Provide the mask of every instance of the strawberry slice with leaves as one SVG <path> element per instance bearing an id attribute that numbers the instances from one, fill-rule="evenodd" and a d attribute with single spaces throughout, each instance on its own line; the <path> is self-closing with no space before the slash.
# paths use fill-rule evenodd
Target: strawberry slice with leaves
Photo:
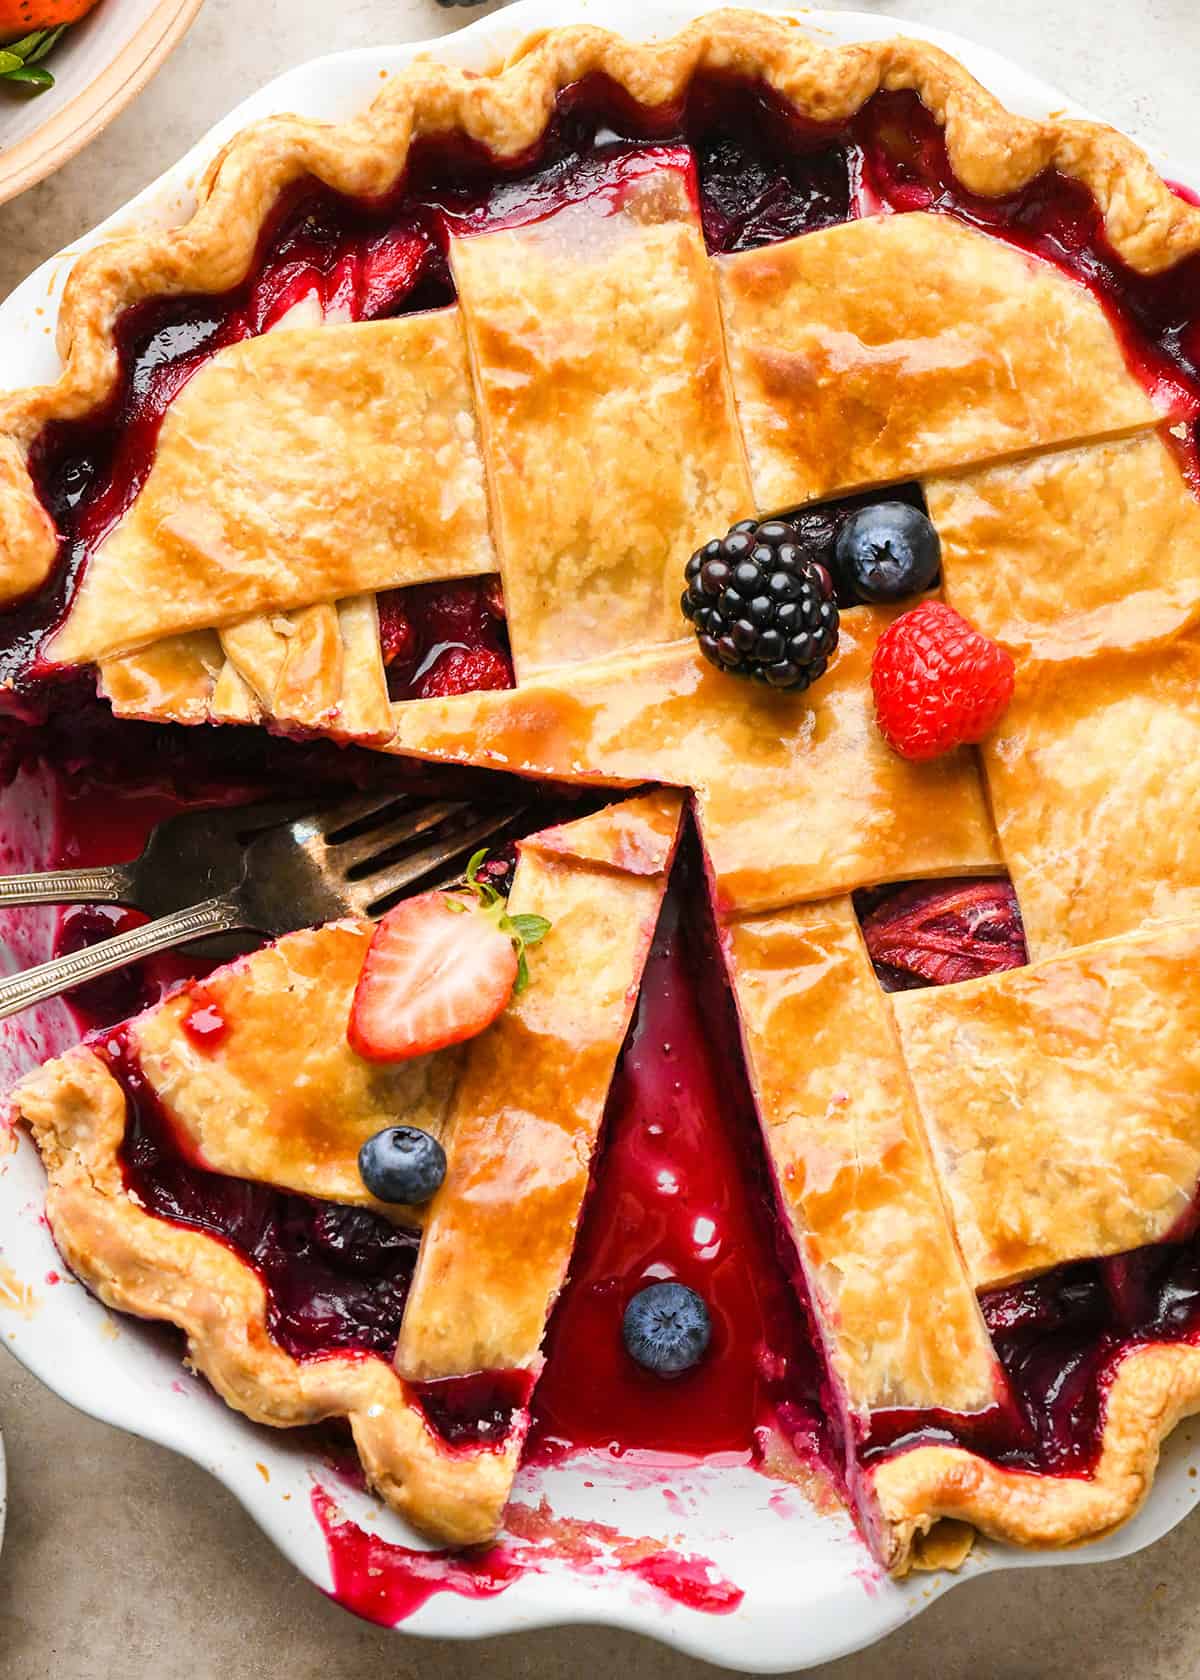
<path id="1" fill-rule="evenodd" d="M 480 850 L 470 861 L 462 890 L 430 892 L 399 904 L 382 918 L 373 935 L 353 999 L 348 1030 L 349 1044 L 364 1059 L 383 1062 L 399 1061 L 457 1044 L 479 1034 L 497 1018 L 513 995 L 529 984 L 526 949 L 542 940 L 551 925 L 544 917 L 531 914 L 509 915 L 505 899 L 478 875 L 487 853 Z"/>

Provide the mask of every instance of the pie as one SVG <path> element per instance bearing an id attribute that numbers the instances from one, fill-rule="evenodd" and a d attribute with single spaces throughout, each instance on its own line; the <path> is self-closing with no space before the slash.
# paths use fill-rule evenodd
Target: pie
<path id="1" fill-rule="evenodd" d="M 61 309 L 61 380 L 0 399 L 0 642 L 10 763 L 48 762 L 64 781 L 79 856 L 90 776 L 185 800 L 311 778 L 466 786 L 483 801 L 518 777 L 544 791 L 510 884 L 509 909 L 549 919 L 526 989 L 470 1041 L 391 1063 L 363 1057 L 346 1033 L 374 930 L 350 920 L 292 934 L 215 970 L 93 1009 L 85 1042 L 26 1076 L 11 1099 L 46 1162 L 48 1220 L 69 1267 L 109 1306 L 182 1328 L 193 1364 L 233 1408 L 276 1427 L 344 1421 L 373 1487 L 426 1534 L 458 1547 L 496 1534 L 521 1454 L 612 1444 L 745 1452 L 769 1470 L 821 1462 L 889 1571 L 961 1558 L 969 1531 L 1036 1548 L 1101 1536 L 1139 1508 L 1167 1433 L 1200 1403 L 1200 768 L 1200 210 L 1109 129 L 1009 114 L 938 48 L 901 39 L 832 47 L 791 21 L 723 11 L 653 46 L 582 26 L 544 31 L 486 77 L 421 60 L 344 127 L 276 117 L 236 137 L 209 170 L 191 223 L 113 240 L 78 261 Z M 927 512 L 942 554 L 935 595 L 1008 659 L 1016 686 L 995 726 L 932 758 L 905 756 L 884 731 L 873 675 L 914 600 L 852 593 L 841 555 L 855 519 Z M 816 618 L 807 687 L 778 650 L 764 683 L 719 665 L 679 595 L 738 528 L 794 548 Z M 643 1285 L 671 1278 L 707 1299 L 712 1345 L 671 1391 L 628 1361 L 619 1316 Z M 380 1200 L 359 1171 L 362 1144 L 398 1121 L 442 1141 L 446 1177 L 427 1205 Z M 759 1212 L 721 1205 L 715 1161 Z M 606 1202 L 605 1172 L 636 1175 Z"/>

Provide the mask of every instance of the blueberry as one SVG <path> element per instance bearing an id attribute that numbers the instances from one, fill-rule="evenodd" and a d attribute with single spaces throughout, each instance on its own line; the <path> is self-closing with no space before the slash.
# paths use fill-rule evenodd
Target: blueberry
<path id="1" fill-rule="evenodd" d="M 846 520 L 836 540 L 835 559 L 842 581 L 857 598 L 866 602 L 894 601 L 927 590 L 937 578 L 941 561 L 941 545 L 937 532 L 926 514 L 904 502 L 885 502 L 864 506 Z"/>
<path id="2" fill-rule="evenodd" d="M 446 1157 L 441 1145 L 431 1134 L 413 1127 L 399 1126 L 385 1129 L 368 1139 L 361 1147 L 358 1159 L 360 1175 L 368 1191 L 381 1202 L 419 1204 L 427 1202 L 441 1185 L 446 1171 Z"/>
<path id="3" fill-rule="evenodd" d="M 662 1374 L 677 1374 L 697 1364 L 707 1349 L 711 1334 L 710 1316 L 703 1299 L 693 1290 L 677 1282 L 660 1282 L 642 1289 L 629 1300 L 623 1317 L 622 1332 L 626 1349 L 635 1360 L 649 1370 Z"/>

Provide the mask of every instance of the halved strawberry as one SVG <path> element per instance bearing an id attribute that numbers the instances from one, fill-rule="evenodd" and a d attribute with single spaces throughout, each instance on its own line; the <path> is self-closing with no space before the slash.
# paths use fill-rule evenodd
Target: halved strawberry
<path id="1" fill-rule="evenodd" d="M 524 951 L 543 937 L 550 924 L 536 915 L 508 916 L 505 902 L 491 886 L 476 879 L 485 853 L 473 857 L 462 893 L 434 891 L 403 902 L 386 914 L 375 930 L 355 991 L 348 1029 L 349 1043 L 360 1056 L 373 1061 L 398 1061 L 437 1050 L 472 1038 L 489 1026 L 528 979 Z"/>

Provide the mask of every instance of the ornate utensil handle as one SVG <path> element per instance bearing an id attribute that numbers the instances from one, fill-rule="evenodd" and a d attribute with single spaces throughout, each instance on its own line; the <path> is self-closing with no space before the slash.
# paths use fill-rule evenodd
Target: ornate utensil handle
<path id="1" fill-rule="evenodd" d="M 0 877 L 0 907 L 51 903 L 132 903 L 133 871 L 126 865 L 111 865 L 87 869 L 33 873 Z"/>
<path id="2" fill-rule="evenodd" d="M 245 926 L 243 914 L 235 895 L 211 899 L 192 908 L 173 913 L 68 956 L 56 958 L 0 982 L 0 1020 L 58 994 L 75 985 L 98 977 L 133 961 L 210 934 L 232 931 Z"/>

